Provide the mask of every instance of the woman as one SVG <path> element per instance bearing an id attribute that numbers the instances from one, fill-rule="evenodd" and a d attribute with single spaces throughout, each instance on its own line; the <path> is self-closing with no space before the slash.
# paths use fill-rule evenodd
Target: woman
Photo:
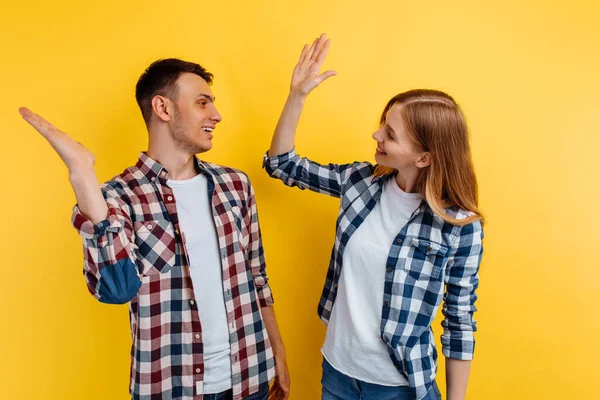
<path id="1" fill-rule="evenodd" d="M 298 156 L 294 149 L 295 132 L 307 95 L 325 79 L 335 75 L 335 71 L 319 72 L 331 42 L 322 35 L 309 47 L 305 46 L 293 73 L 290 93 L 275 131 L 270 149 L 263 162 L 270 176 L 281 179 L 287 186 L 297 186 L 340 198 L 341 202 L 333 251 L 318 314 L 328 326 L 323 351 L 322 400 L 441 399 L 435 380 L 437 354 L 431 325 L 443 300 L 442 351 L 446 358 L 447 399 L 464 399 L 474 347 L 475 322 L 473 316 L 482 246 L 482 217 L 477 207 L 477 186 L 470 155 L 466 124 L 458 105 L 445 93 L 429 90 L 414 90 L 394 96 L 384 108 L 379 129 L 372 135 L 376 142 L 375 165 L 366 162 L 341 165 L 322 165 Z"/>

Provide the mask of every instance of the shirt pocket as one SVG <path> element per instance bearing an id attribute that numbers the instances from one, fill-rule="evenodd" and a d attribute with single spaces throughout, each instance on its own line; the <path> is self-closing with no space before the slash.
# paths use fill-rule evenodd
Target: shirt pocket
<path id="1" fill-rule="evenodd" d="M 226 216 L 231 226 L 232 243 L 235 250 L 241 250 L 244 255 L 246 254 L 249 241 L 248 233 L 248 229 L 241 207 L 237 206 L 233 206 L 226 211 Z M 226 230 L 226 234 L 229 234 L 228 230 Z"/>
<path id="2" fill-rule="evenodd" d="M 137 262 L 139 271 L 143 275 L 150 275 L 168 272 L 175 265 L 176 247 L 174 228 L 171 222 L 167 220 L 148 220 L 134 222 L 135 242 L 137 249 Z"/>
<path id="3" fill-rule="evenodd" d="M 410 238 L 408 243 L 409 247 L 409 252 L 404 265 L 404 270 L 412 277 L 418 280 L 437 280 L 447 260 L 448 247 L 442 244 L 434 242 L 430 240 L 417 238 Z"/>

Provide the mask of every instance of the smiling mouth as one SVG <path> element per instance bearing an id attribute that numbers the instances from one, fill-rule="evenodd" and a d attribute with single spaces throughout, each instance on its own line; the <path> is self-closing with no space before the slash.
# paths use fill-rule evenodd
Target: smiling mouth
<path id="1" fill-rule="evenodd" d="M 202 127 L 202 130 L 206 132 L 211 133 L 214 131 L 214 128 L 210 127 Z"/>
<path id="2" fill-rule="evenodd" d="M 380 154 L 384 155 L 388 154 L 386 153 L 377 147 L 376 150 L 377 153 Z"/>

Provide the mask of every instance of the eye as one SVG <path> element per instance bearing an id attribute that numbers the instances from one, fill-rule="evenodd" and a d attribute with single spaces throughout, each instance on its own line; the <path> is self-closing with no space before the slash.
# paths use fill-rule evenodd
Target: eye
<path id="1" fill-rule="evenodd" d="M 387 130 L 387 135 L 390 140 L 394 140 L 394 139 L 391 134 L 391 131 L 389 130 Z"/>
<path id="2" fill-rule="evenodd" d="M 207 105 L 207 101 L 203 100 L 201 101 L 199 101 L 198 104 L 199 104 L 203 107 Z"/>

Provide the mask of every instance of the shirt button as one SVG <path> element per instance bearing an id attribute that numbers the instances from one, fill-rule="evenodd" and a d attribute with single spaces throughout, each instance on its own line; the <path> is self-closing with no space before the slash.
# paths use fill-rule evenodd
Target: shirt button
<path id="1" fill-rule="evenodd" d="M 397 243 L 400 244 L 402 243 L 402 240 L 401 239 L 397 239 Z"/>
<path id="2" fill-rule="evenodd" d="M 193 305 L 195 304 L 195 301 L 194 300 L 190 300 L 190 304 Z"/>
<path id="3" fill-rule="evenodd" d="M 156 177 L 152 177 L 151 180 L 151 181 L 155 181 L 156 179 Z"/>
<path id="4" fill-rule="evenodd" d="M 148 224 L 147 227 L 148 229 L 152 229 L 152 225 L 150 224 Z"/>
<path id="5" fill-rule="evenodd" d="M 387 270 L 388 274 L 389 273 L 393 272 L 393 268 L 392 267 L 388 267 Z"/>
<path id="6" fill-rule="evenodd" d="M 389 302 L 388 301 L 384 301 L 383 305 L 384 307 L 388 307 L 389 306 Z"/>
<path id="7" fill-rule="evenodd" d="M 168 201 L 172 201 L 173 197 L 172 199 L 172 196 L 168 196 L 167 199 Z"/>
<path id="8" fill-rule="evenodd" d="M 177 230 L 176 228 L 175 233 L 179 235 L 179 233 L 180 233 L 178 229 Z"/>
<path id="9" fill-rule="evenodd" d="M 234 358 L 234 362 L 238 362 L 238 355 L 234 355 L 233 360 Z"/>
<path id="10" fill-rule="evenodd" d="M 426 247 L 426 251 L 429 252 L 431 251 L 431 247 L 427 246 L 429 247 Z"/>
<path id="11" fill-rule="evenodd" d="M 195 372 L 196 370 L 196 373 L 200 373 L 201 372 L 201 368 L 196 368 Z"/>
<path id="12" fill-rule="evenodd" d="M 200 334 L 195 334 L 195 338 L 198 339 L 200 339 Z"/>

